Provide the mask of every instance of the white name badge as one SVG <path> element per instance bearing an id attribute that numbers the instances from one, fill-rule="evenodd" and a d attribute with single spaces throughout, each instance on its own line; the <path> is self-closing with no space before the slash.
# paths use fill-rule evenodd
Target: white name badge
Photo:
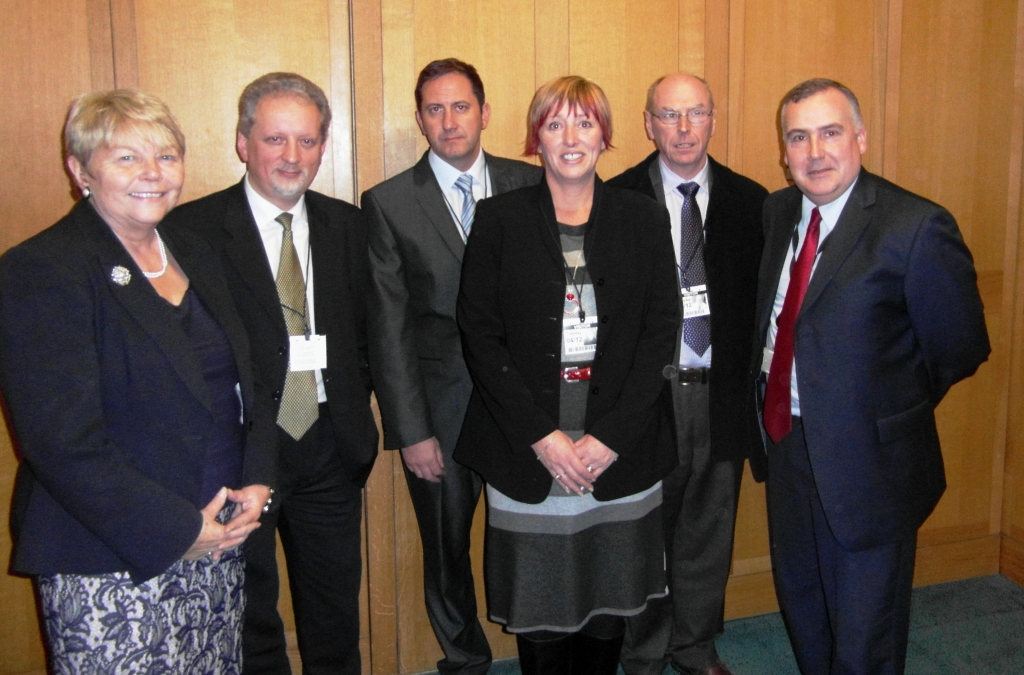
<path id="1" fill-rule="evenodd" d="M 683 305 L 684 319 L 688 319 L 697 317 L 710 315 L 710 308 L 708 300 L 707 289 L 706 285 L 698 285 L 688 288 L 682 288 L 681 290 Z"/>
<path id="2" fill-rule="evenodd" d="M 563 356 L 572 358 L 572 360 L 580 361 L 593 360 L 596 354 L 597 332 L 597 322 L 580 324 L 577 317 L 570 319 L 565 319 L 563 323 L 563 339 L 562 344 Z"/>
<path id="3" fill-rule="evenodd" d="M 294 372 L 327 368 L 326 335 L 312 335 L 308 337 L 301 335 L 297 336 L 290 336 L 289 371 Z"/>

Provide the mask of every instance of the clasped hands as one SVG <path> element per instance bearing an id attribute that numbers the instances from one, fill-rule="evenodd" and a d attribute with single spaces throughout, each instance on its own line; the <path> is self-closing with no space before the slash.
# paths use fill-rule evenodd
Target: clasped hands
<path id="1" fill-rule="evenodd" d="M 185 560 L 197 560 L 207 556 L 215 561 L 219 561 L 224 552 L 241 545 L 249 535 L 260 526 L 259 519 L 265 505 L 271 497 L 270 487 L 261 485 L 252 485 L 236 490 L 223 487 L 214 497 L 209 504 L 200 511 L 203 519 L 202 529 L 196 541 L 181 558 Z M 217 518 L 229 500 L 235 504 L 231 519 L 225 524 L 218 523 Z"/>
<path id="2" fill-rule="evenodd" d="M 590 434 L 585 435 L 575 442 L 562 431 L 557 429 L 531 446 L 540 461 L 567 494 L 574 493 L 581 496 L 593 491 L 593 484 L 618 457 L 616 453 Z"/>

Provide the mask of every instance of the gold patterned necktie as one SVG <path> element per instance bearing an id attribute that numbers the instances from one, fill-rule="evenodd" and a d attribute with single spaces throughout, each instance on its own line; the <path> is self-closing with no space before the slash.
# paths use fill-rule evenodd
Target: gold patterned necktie
<path id="1" fill-rule="evenodd" d="M 307 335 L 306 296 L 306 287 L 293 241 L 292 213 L 284 212 L 274 219 L 284 227 L 279 267 L 276 284 L 289 336 Z M 294 371 L 288 370 L 278 416 L 277 424 L 296 440 L 300 439 L 318 418 L 318 400 L 314 370 Z"/>

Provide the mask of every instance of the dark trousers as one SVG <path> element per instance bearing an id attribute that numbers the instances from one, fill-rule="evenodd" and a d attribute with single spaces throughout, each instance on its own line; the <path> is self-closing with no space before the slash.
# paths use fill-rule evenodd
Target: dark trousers
<path id="1" fill-rule="evenodd" d="M 676 426 L 678 437 L 679 466 L 663 481 L 663 511 L 670 594 L 665 598 L 650 600 L 647 609 L 639 616 L 627 618 L 625 638 L 621 658 L 624 671 L 629 675 L 662 675 L 666 661 L 681 671 L 705 669 L 720 662 L 714 641 L 723 631 L 724 598 L 731 562 L 735 518 L 743 464 L 742 460 L 714 462 L 711 458 L 709 427 L 709 389 L 707 384 L 693 383 L 679 385 L 673 378 Z"/>
<path id="2" fill-rule="evenodd" d="M 775 586 L 780 607 L 802 675 L 899 675 L 903 673 L 908 639 L 910 603 L 917 533 L 912 532 L 899 541 L 852 552 L 838 543 L 830 530 L 815 484 L 800 418 L 794 416 L 792 432 L 768 449 L 769 471 L 767 485 L 769 527 Z"/>
<path id="3" fill-rule="evenodd" d="M 440 674 L 459 673 L 474 675 L 487 673 L 492 659 L 490 648 L 478 618 L 475 589 L 470 560 L 470 531 L 482 484 L 478 474 L 454 461 L 450 449 L 445 449 L 443 458 L 445 471 L 439 483 L 422 480 L 405 468 L 405 473 L 419 528 L 423 552 L 424 588 L 426 609 L 432 628 L 445 656 L 437 665 Z"/>
<path id="4" fill-rule="evenodd" d="M 300 654 L 305 675 L 361 675 L 358 601 L 361 576 L 361 553 L 360 548 L 362 496 L 360 487 L 351 482 L 341 465 L 325 403 L 321 405 L 321 417 L 298 442 L 279 429 L 281 460 L 280 489 L 273 499 L 280 500 L 280 508 L 263 515 L 260 526 L 245 543 L 246 565 L 246 606 L 243 636 L 243 670 L 246 675 L 289 675 L 291 671 L 286 651 L 282 620 L 277 611 L 279 588 L 275 533 L 279 531 L 286 559 Z"/>

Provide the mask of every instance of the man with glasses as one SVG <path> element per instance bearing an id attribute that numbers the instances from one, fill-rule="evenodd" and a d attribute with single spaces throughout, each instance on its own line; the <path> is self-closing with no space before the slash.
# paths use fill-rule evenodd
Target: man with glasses
<path id="1" fill-rule="evenodd" d="M 744 459 L 752 448 L 744 421 L 747 369 L 751 347 L 757 277 L 763 242 L 760 211 L 768 192 L 761 186 L 723 166 L 707 155 L 707 146 L 715 130 L 715 111 L 710 87 L 700 78 L 685 73 L 660 77 L 649 88 L 644 116 L 647 134 L 658 149 L 637 165 L 610 181 L 610 185 L 636 190 L 655 199 L 669 210 L 679 275 L 683 319 L 676 359 L 664 369 L 673 385 L 680 466 L 664 481 L 664 517 L 670 596 L 650 602 L 645 613 L 628 619 L 621 661 L 627 675 L 661 675 L 667 662 L 684 675 L 729 675 L 715 648 L 715 638 L 723 632 L 724 595 L 731 562 L 734 523 Z"/>

